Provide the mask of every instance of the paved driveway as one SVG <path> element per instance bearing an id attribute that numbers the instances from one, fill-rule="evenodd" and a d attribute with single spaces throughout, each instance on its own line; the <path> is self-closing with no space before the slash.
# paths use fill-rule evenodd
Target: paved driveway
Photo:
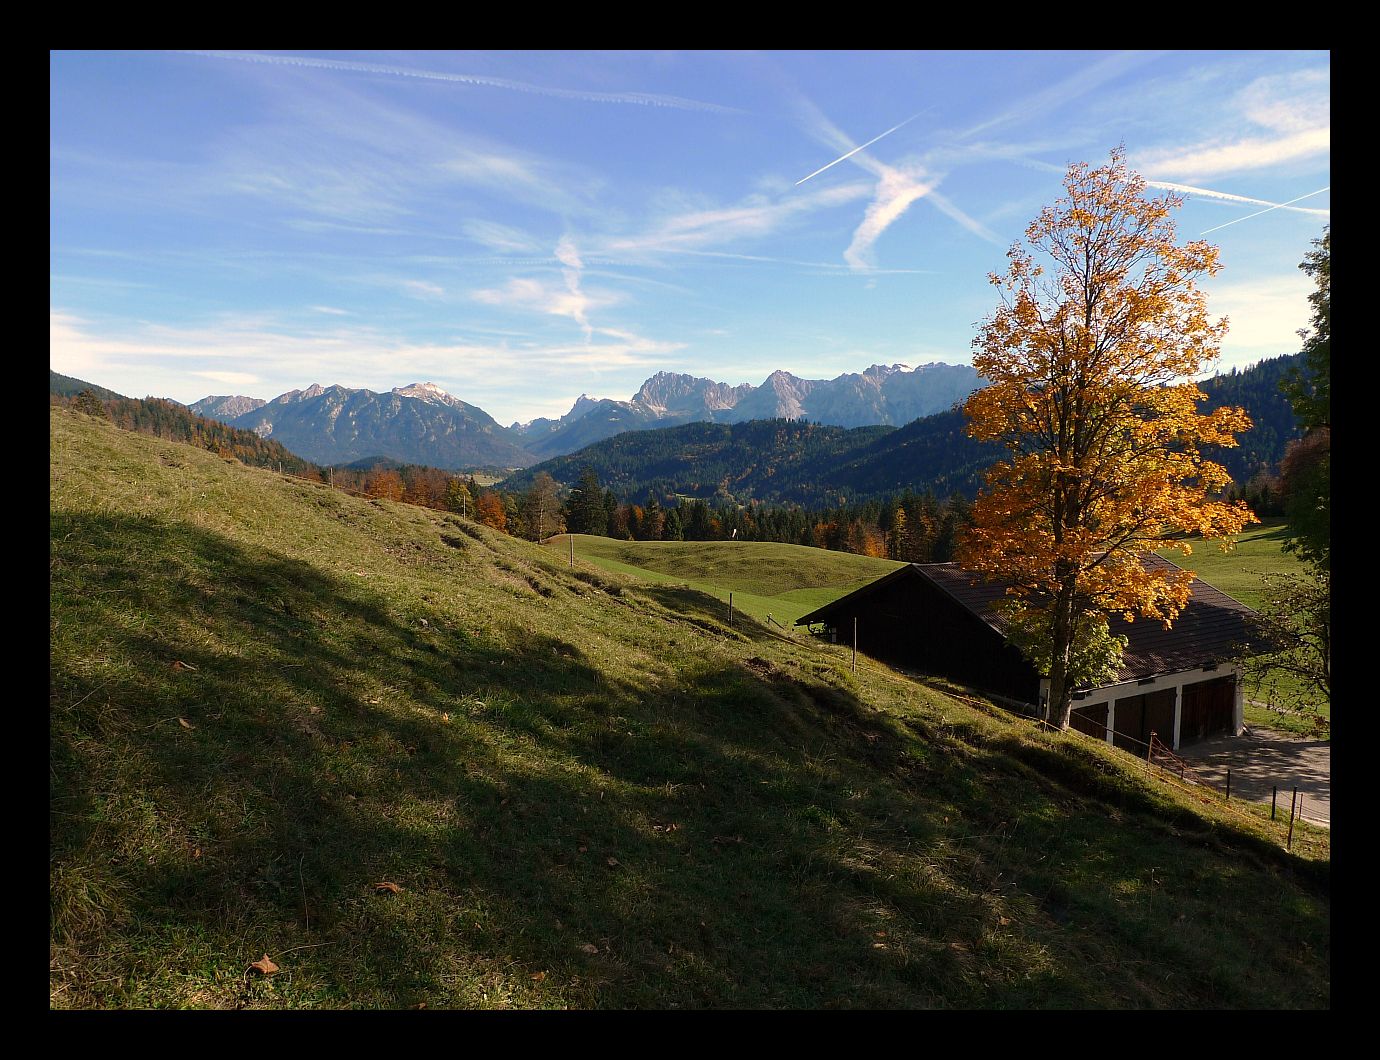
<path id="1" fill-rule="evenodd" d="M 1278 787 L 1278 811 L 1287 819 L 1292 791 L 1296 787 L 1302 800 L 1301 816 L 1310 822 L 1330 827 L 1330 742 L 1290 736 L 1265 729 L 1248 730 L 1241 736 L 1214 737 L 1182 748 L 1178 753 L 1202 777 L 1220 790 L 1225 787 L 1226 773 L 1231 768 L 1231 796 L 1269 804 L 1272 786 Z"/>

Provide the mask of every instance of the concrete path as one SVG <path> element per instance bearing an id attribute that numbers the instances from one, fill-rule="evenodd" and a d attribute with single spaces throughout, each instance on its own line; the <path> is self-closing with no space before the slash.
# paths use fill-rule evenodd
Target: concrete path
<path id="1" fill-rule="evenodd" d="M 1278 806 L 1280 814 L 1287 819 L 1292 791 L 1296 786 L 1302 801 L 1300 815 L 1311 823 L 1330 827 L 1330 742 L 1291 736 L 1262 728 L 1248 729 L 1243 735 L 1214 737 L 1182 748 L 1178 752 L 1202 778 L 1221 790 L 1225 787 L 1227 769 L 1231 770 L 1231 795 L 1252 801 L 1270 803 L 1272 785 L 1278 788 Z"/>

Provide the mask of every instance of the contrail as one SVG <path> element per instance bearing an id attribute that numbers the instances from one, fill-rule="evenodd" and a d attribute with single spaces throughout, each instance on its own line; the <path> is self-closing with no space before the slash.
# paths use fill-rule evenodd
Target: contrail
<path id="1" fill-rule="evenodd" d="M 1239 222 L 1285 207 L 1302 200 L 1330 190 L 1330 185 L 1323 188 L 1288 201 L 1282 204 L 1273 205 L 1266 209 L 1205 230 L 1200 234 L 1207 234 Z"/>
<path id="2" fill-rule="evenodd" d="M 336 60 L 312 57 L 269 55 L 259 53 L 193 50 L 183 53 L 203 57 L 258 63 L 387 75 L 464 84 L 478 85 L 588 102 L 619 103 L 724 113 L 745 113 L 737 108 L 672 96 L 646 93 L 611 93 L 555 88 L 481 75 L 455 74 L 346 60 Z"/>
<path id="3" fill-rule="evenodd" d="M 902 127 L 925 111 L 918 112 L 907 119 L 864 144 L 852 150 L 796 182 L 795 187 L 841 162 Z"/>
<path id="4" fill-rule="evenodd" d="M 1146 180 L 1147 186 L 1217 200 L 1241 203 L 1274 208 L 1277 204 L 1270 201 L 1187 185 L 1162 181 Z M 1322 216 L 1331 215 L 1329 210 L 1281 206 L 1294 211 Z"/>

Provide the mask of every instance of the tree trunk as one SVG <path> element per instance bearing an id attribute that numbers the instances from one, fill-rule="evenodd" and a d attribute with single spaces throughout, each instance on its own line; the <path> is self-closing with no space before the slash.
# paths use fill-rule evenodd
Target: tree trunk
<path id="1" fill-rule="evenodd" d="M 1050 677 L 1050 691 L 1046 718 L 1063 730 L 1068 728 L 1071 713 L 1072 689 L 1069 685 L 1068 672 L 1073 635 L 1074 585 L 1073 578 L 1068 578 L 1060 587 L 1055 599 L 1052 629 L 1053 646 Z"/>

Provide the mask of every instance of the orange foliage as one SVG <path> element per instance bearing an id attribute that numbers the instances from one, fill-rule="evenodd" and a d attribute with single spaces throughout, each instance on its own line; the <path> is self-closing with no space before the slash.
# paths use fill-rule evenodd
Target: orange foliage
<path id="1" fill-rule="evenodd" d="M 401 475 L 395 470 L 386 470 L 371 473 L 364 492 L 373 497 L 397 501 L 403 500 L 405 490 Z"/>
<path id="2" fill-rule="evenodd" d="M 475 502 L 476 518 L 483 524 L 500 531 L 506 531 L 507 520 L 502 499 L 497 493 L 489 490 L 483 490 Z"/>
<path id="3" fill-rule="evenodd" d="M 1226 504 L 1216 497 L 1230 481 L 1224 468 L 1201 455 L 1204 445 L 1230 446 L 1251 423 L 1243 410 L 1224 407 L 1206 415 L 1197 409 L 1203 394 L 1192 381 L 1214 362 L 1227 320 L 1210 321 L 1194 278 L 1218 272 L 1218 250 L 1199 240 L 1178 247 L 1170 214 L 1182 197 L 1145 198 L 1145 181 L 1129 170 L 1119 149 L 1105 167 L 1071 166 L 1065 179 L 1067 197 L 1042 212 L 1026 231 L 1026 247 L 1013 246 L 1006 275 L 989 277 L 1002 299 L 974 342 L 974 366 L 989 383 L 965 403 L 970 436 L 1005 443 L 1010 455 L 987 472 L 987 486 L 974 505 L 975 524 L 958 554 L 966 567 L 1014 581 L 1013 594 L 1052 611 L 1055 645 L 1051 699 L 1066 724 L 1069 691 L 1062 680 L 1075 615 L 1092 610 L 1172 621 L 1187 600 L 1191 574 L 1146 571 L 1139 556 L 1166 547 L 1192 552 L 1181 532 L 1222 539 L 1255 519 L 1244 503 Z M 1049 276 L 1034 254 L 1053 265 Z"/>

